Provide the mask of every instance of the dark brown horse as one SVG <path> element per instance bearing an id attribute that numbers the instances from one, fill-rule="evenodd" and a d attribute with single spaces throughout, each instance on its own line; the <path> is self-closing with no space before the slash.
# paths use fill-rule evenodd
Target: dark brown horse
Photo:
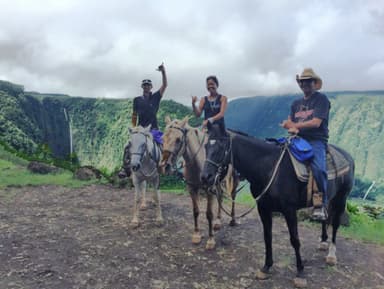
<path id="1" fill-rule="evenodd" d="M 218 126 L 212 125 L 209 129 L 209 138 L 206 147 L 206 162 L 202 174 L 202 181 L 207 185 L 212 186 L 220 175 L 224 173 L 230 161 L 239 173 L 249 181 L 252 194 L 254 198 L 260 197 L 257 205 L 263 226 L 266 253 L 264 265 L 258 273 L 258 278 L 267 278 L 273 263 L 272 252 L 272 212 L 281 212 L 285 218 L 289 231 L 291 244 L 295 250 L 297 270 L 297 277 L 304 278 L 304 269 L 300 253 L 300 242 L 298 234 L 296 210 L 306 207 L 307 184 L 298 180 L 296 176 L 288 154 L 284 155 L 274 177 L 272 175 L 276 164 L 281 155 L 281 148 L 276 145 L 267 143 L 256 138 L 234 133 L 229 134 Z M 345 209 L 347 197 L 354 184 L 354 162 L 351 156 L 343 150 L 335 147 L 348 161 L 350 169 L 346 174 L 328 182 L 329 200 L 329 217 L 328 222 L 333 226 L 332 239 L 327 258 L 327 263 L 336 264 L 336 236 L 340 223 L 340 218 Z M 323 246 L 327 241 L 327 222 L 323 221 L 321 240 Z M 259 196 L 264 189 L 265 193 L 261 197 Z"/>

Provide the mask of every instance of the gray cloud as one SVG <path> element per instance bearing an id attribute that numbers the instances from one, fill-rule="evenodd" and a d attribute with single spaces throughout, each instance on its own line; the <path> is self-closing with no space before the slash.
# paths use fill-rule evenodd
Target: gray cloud
<path id="1" fill-rule="evenodd" d="M 381 1 L 300 1 L 296 0 L 262 1 L 181 1 L 171 0 L 157 1 L 153 0 L 137 1 L 117 0 L 108 2 L 87 0 L 33 1 L 16 0 L 6 4 L 0 0 L 1 7 L 0 16 L 0 78 L 24 84 L 26 89 L 44 92 L 57 92 L 96 97 L 132 97 L 140 94 L 140 81 L 144 78 L 152 78 L 156 87 L 160 86 L 160 74 L 154 70 L 164 60 L 168 71 L 169 85 L 166 96 L 188 104 L 190 95 L 205 95 L 205 77 L 210 74 L 216 74 L 221 82 L 220 91 L 231 97 L 298 92 L 294 78 L 305 66 L 312 66 L 324 80 L 324 90 L 381 89 L 384 72 L 384 6 Z"/>

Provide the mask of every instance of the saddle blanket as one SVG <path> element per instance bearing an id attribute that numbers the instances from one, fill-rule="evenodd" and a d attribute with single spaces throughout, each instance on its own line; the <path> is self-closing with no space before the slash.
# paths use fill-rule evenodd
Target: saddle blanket
<path id="1" fill-rule="evenodd" d="M 329 144 L 327 151 L 327 168 L 328 180 L 332 180 L 349 172 L 350 166 L 348 161 L 341 152 L 337 150 L 335 146 Z M 288 150 L 295 172 L 299 180 L 303 182 L 308 182 L 309 174 L 308 165 L 304 163 L 299 162 Z"/>

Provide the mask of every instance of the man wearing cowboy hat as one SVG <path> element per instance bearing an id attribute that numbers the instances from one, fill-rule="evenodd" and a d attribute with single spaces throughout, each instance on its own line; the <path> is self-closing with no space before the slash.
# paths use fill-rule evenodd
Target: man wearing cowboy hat
<path id="1" fill-rule="evenodd" d="M 322 86 L 322 81 L 320 77 L 314 73 L 313 69 L 309 68 L 305 68 L 300 76 L 296 74 L 296 80 L 304 94 L 303 98 L 298 99 L 293 102 L 291 106 L 291 112 L 287 119 L 281 125 L 290 132 L 298 135 L 306 140 L 312 145 L 314 156 L 311 161 L 310 165 L 319 190 L 323 196 L 322 207 L 314 207 L 312 218 L 319 220 L 327 220 L 327 214 L 326 207 L 328 202 L 327 195 L 327 182 L 326 159 L 326 154 L 328 138 L 328 124 L 330 105 L 328 98 L 323 94 L 318 91 Z"/>
<path id="2" fill-rule="evenodd" d="M 134 98 L 133 102 L 132 125 L 134 127 L 139 125 L 143 127 L 151 126 L 151 132 L 157 144 L 162 144 L 162 132 L 158 129 L 157 114 L 161 99 L 166 89 L 167 85 L 167 78 L 164 65 L 163 63 L 156 69 L 162 73 L 162 85 L 159 90 L 152 94 L 152 81 L 149 79 L 144 79 L 142 82 L 141 87 L 143 90 L 143 95 Z M 121 170 L 118 174 L 121 179 L 130 175 L 130 160 L 129 145 L 127 145 L 124 150 L 123 163 Z"/>

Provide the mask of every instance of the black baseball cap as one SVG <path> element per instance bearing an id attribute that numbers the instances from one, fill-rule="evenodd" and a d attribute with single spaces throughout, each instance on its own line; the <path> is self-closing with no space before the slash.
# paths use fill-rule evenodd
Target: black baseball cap
<path id="1" fill-rule="evenodd" d="M 149 79 L 145 79 L 142 81 L 142 85 L 146 85 L 147 84 L 152 85 L 152 81 Z"/>

